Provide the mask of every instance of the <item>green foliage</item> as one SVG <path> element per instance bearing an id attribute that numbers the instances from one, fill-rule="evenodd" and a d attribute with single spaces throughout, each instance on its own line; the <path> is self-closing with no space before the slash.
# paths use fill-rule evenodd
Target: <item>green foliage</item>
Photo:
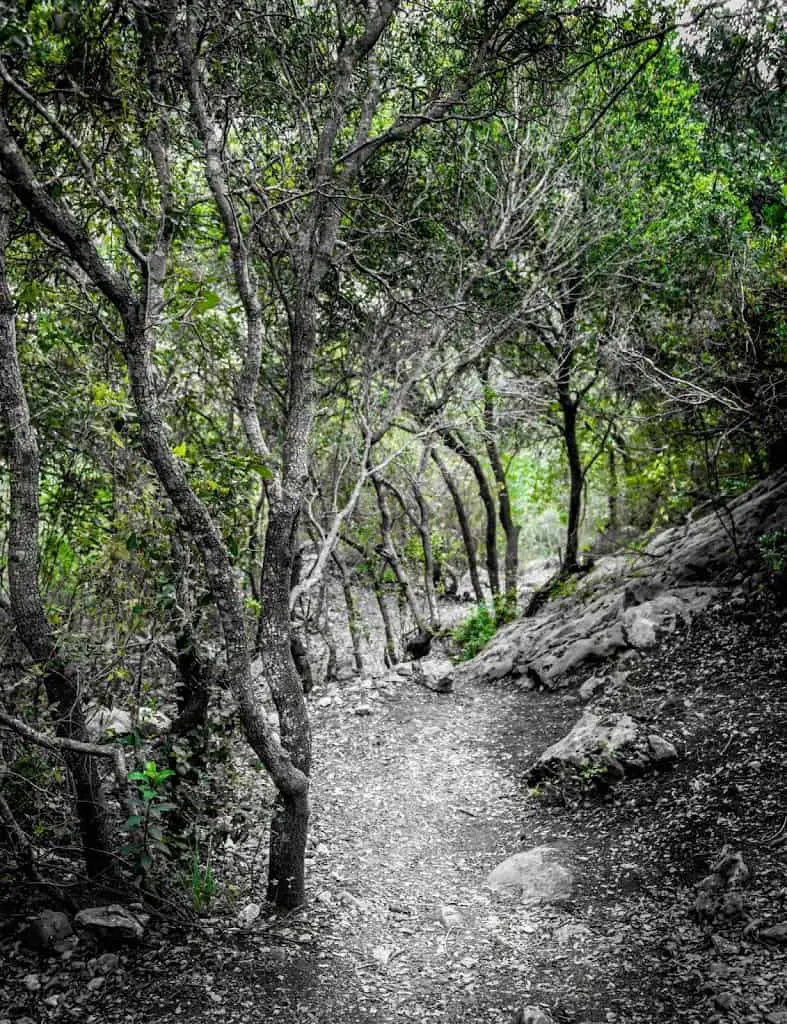
<path id="1" fill-rule="evenodd" d="M 497 629 L 496 615 L 489 608 L 486 604 L 479 604 L 473 612 L 459 625 L 454 629 L 452 635 L 454 640 L 460 648 L 460 661 L 466 661 L 471 659 L 482 650 L 494 635 Z"/>
<path id="2" fill-rule="evenodd" d="M 760 535 L 758 543 L 760 557 L 770 572 L 777 576 L 783 575 L 787 570 L 787 529 L 779 529 Z"/>
<path id="3" fill-rule="evenodd" d="M 208 909 L 216 895 L 217 887 L 211 864 L 211 849 L 209 845 L 204 864 L 202 860 L 199 845 L 196 841 L 191 853 L 191 869 L 189 874 L 183 877 L 184 887 L 189 892 L 193 908 L 198 913 Z"/>
<path id="4" fill-rule="evenodd" d="M 145 762 L 142 770 L 133 771 L 128 774 L 129 781 L 137 784 L 137 795 L 138 811 L 127 818 L 124 828 L 131 833 L 131 839 L 122 849 L 137 874 L 144 879 L 149 876 L 157 858 L 170 858 L 171 851 L 165 840 L 164 819 L 168 812 L 175 810 L 175 805 L 168 800 L 165 792 L 168 780 L 176 773 L 170 769 L 157 767 L 155 761 L 150 760 Z"/>

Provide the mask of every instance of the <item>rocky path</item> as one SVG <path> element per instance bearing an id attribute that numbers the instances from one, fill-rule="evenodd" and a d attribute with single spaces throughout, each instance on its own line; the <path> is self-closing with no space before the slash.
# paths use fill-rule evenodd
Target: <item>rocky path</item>
<path id="1" fill-rule="evenodd" d="M 315 730 L 316 764 L 313 886 L 317 885 L 317 903 L 337 910 L 320 924 L 322 952 L 350 966 L 352 982 L 339 996 L 336 1011 L 358 1020 L 448 1019 L 505 1020 L 526 992 L 535 921 L 517 905 L 498 901 L 482 887 L 488 871 L 520 848 L 523 765 L 564 728 L 567 718 L 556 706 L 538 708 L 511 689 L 492 692 L 468 687 L 453 695 L 435 695 L 407 678 L 366 705 L 373 713 L 355 719 L 355 728 L 346 728 L 345 710 L 334 706 L 318 716 Z M 351 999 L 356 1000 L 354 1013 L 349 1013 Z"/>
<path id="2" fill-rule="evenodd" d="M 787 784 L 783 768 L 787 754 L 787 639 L 784 615 L 764 607 L 742 616 L 732 610 L 703 617 L 639 660 L 615 704 L 657 726 L 680 747 L 681 759 L 665 773 L 629 780 L 613 794 L 553 808 L 528 798 L 521 781 L 535 756 L 567 730 L 579 714 L 575 690 L 542 695 L 464 678 L 454 694 L 434 694 L 410 678 L 348 681 L 315 694 L 313 824 L 308 869 L 309 905 L 288 916 L 268 916 L 262 903 L 264 828 L 235 849 L 221 876 L 227 903 L 211 917 L 185 922 L 165 905 L 141 944 L 102 957 L 82 939 L 60 961 L 43 961 L 19 945 L 0 944 L 0 1024 L 79 1020 L 80 1024 L 219 1024 L 360 1024 L 431 1021 L 441 1024 L 509 1024 L 522 1006 L 550 1008 L 540 1021 L 561 1024 L 787 1024 L 787 840 L 783 823 Z M 514 852 L 548 843 L 575 876 L 571 893 L 538 905 L 490 892 L 483 886 L 489 871 Z M 751 868 L 750 881 L 720 916 L 697 916 L 698 888 L 727 843 Z M 241 770 L 238 799 L 267 822 L 269 792 L 260 773 Z"/>

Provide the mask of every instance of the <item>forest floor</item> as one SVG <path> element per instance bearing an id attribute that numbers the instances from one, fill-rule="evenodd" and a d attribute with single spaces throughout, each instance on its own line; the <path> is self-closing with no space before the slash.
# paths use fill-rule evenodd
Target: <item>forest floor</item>
<path id="1" fill-rule="evenodd" d="M 204 919 L 154 918 L 142 946 L 124 947 L 109 972 L 99 973 L 80 944 L 65 961 L 40 959 L 7 939 L 0 945 L 0 1020 L 165 1023 L 186 1019 L 192 1022 L 354 1024 L 430 1021 L 458 1024 L 508 1024 L 522 1005 L 543 1006 L 557 1022 L 615 1024 L 787 1022 L 787 942 L 765 942 L 759 931 L 787 920 L 787 687 L 787 626 L 784 615 L 762 598 L 748 609 L 715 608 L 633 663 L 625 687 L 604 700 L 641 718 L 678 746 L 682 757 L 672 770 L 624 782 L 613 791 L 552 807 L 529 795 L 522 778 L 542 749 L 565 733 L 580 713 L 574 688 L 554 694 L 526 693 L 509 684 L 483 688 L 469 683 L 453 694 L 435 694 L 408 677 L 395 684 L 355 679 L 315 693 L 313 818 L 308 873 L 309 905 L 288 916 L 269 915 L 260 903 L 259 836 L 235 849 L 235 905 Z M 557 847 L 575 874 L 574 893 L 556 904 L 531 906 L 485 891 L 486 874 L 512 853 L 544 843 Z M 707 875 L 725 843 L 742 852 L 752 876 L 731 916 L 703 922 L 694 913 L 698 881 Z M 243 803 L 254 806 L 260 792 L 246 791 Z M 248 771 L 248 786 L 263 786 L 259 775 Z"/>

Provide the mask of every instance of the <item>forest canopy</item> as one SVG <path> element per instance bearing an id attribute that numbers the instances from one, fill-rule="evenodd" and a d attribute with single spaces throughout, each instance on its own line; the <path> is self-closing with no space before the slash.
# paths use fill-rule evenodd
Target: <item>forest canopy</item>
<path id="1" fill-rule="evenodd" d="M 526 560 L 552 555 L 563 583 L 582 571 L 589 557 L 684 516 L 698 502 L 714 508 L 785 463 L 787 424 L 785 36 L 778 0 L 745 4 L 520 0 L 482 2 L 138 0 L 24 0 L 0 16 L 0 608 L 5 649 L 0 719 L 32 781 L 72 797 L 87 874 L 157 885 L 172 860 L 192 858 L 224 799 L 221 765 L 237 726 L 272 783 L 268 898 L 286 908 L 303 902 L 312 756 L 307 696 L 314 680 L 338 672 L 335 606 L 340 603 L 355 671 L 364 671 L 360 595 L 377 602 L 389 665 L 443 632 L 441 601 L 466 593 L 479 607 L 480 640 L 519 611 L 518 573 Z M 0 812 L 22 870 L 33 871 L 39 808 L 3 776 Z M 98 745 L 91 721 L 115 708 L 128 714 L 126 762 L 114 743 Z M 43 750 L 60 752 L 74 786 L 64 790 Z M 152 757 L 144 726 L 165 713 Z"/>

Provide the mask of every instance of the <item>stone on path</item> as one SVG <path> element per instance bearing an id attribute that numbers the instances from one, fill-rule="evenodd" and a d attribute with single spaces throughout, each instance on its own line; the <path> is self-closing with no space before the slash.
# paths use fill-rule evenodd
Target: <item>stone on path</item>
<path id="1" fill-rule="evenodd" d="M 141 915 L 137 917 L 120 905 L 111 905 L 84 909 L 76 915 L 75 920 L 78 925 L 93 933 L 101 940 L 112 943 L 138 942 L 142 939 L 144 932 L 144 927 L 148 920 L 147 915 Z"/>
<path id="2" fill-rule="evenodd" d="M 21 936 L 23 944 L 31 949 L 41 952 L 51 950 L 59 943 L 73 934 L 71 924 L 66 914 L 51 910 L 45 910 L 29 921 Z"/>
<path id="3" fill-rule="evenodd" d="M 548 902 L 569 896 L 573 886 L 573 873 L 560 859 L 560 851 L 551 846 L 539 846 L 513 855 L 501 863 L 487 876 L 485 887 L 503 896 L 518 897 L 527 902 Z"/>

